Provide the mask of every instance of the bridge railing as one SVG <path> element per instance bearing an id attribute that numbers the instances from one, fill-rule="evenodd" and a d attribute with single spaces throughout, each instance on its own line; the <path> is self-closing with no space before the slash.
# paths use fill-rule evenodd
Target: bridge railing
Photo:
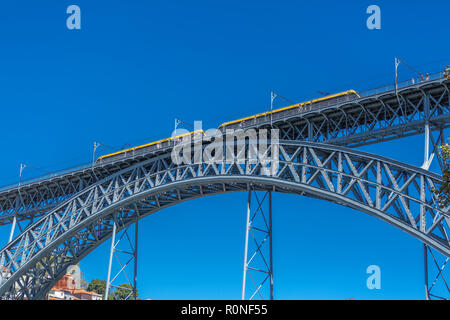
<path id="1" fill-rule="evenodd" d="M 359 97 L 348 95 L 329 100 L 321 101 L 286 110 L 279 112 L 251 118 L 240 122 L 227 125 L 226 128 L 233 129 L 245 128 L 248 127 L 282 119 L 295 115 L 306 113 L 312 110 L 319 110 L 326 107 L 335 105 L 340 103 L 353 101 L 359 99 Z M 428 74 L 420 78 L 412 78 L 409 80 L 391 84 L 376 88 L 364 91 L 358 93 L 360 97 L 367 97 L 373 95 L 396 90 L 417 84 L 421 84 L 432 81 L 444 78 L 444 72 L 437 72 L 439 73 Z"/>
<path id="2" fill-rule="evenodd" d="M 64 174 L 84 169 L 91 167 L 92 163 L 86 163 L 84 164 L 78 165 L 68 168 L 55 171 L 43 175 L 39 175 L 39 176 L 27 179 L 24 179 L 20 184 L 18 183 L 19 182 L 10 184 L 3 186 L 0 187 L 0 191 L 15 188 L 36 182 L 43 180 L 49 179 L 53 177 L 60 176 Z"/>
<path id="3" fill-rule="evenodd" d="M 444 78 L 444 72 L 437 72 L 439 73 L 427 74 L 422 77 L 414 77 L 406 81 L 398 82 L 396 87 L 395 83 L 376 88 L 363 91 L 359 92 L 361 97 L 365 97 L 386 92 L 390 91 L 394 91 L 396 88 L 399 89 L 413 85 L 418 84 L 422 84 L 427 82 L 436 80 Z"/>
<path id="4" fill-rule="evenodd" d="M 149 146 L 138 150 L 134 150 L 128 151 L 110 158 L 96 160 L 94 163 L 90 162 L 51 172 L 46 174 L 31 178 L 22 180 L 19 186 L 19 182 L 6 185 L 0 187 L 0 191 L 15 188 L 22 187 L 32 183 L 37 182 L 77 171 L 102 166 L 109 163 L 121 160 L 132 158 L 146 154 L 153 151 L 161 151 L 165 149 L 173 147 L 175 141 L 167 141 L 162 143 Z"/>

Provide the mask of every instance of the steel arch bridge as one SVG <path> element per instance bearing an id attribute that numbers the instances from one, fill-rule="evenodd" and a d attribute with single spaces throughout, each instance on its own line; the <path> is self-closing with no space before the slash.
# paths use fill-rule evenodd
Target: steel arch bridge
<path id="1" fill-rule="evenodd" d="M 280 130 L 280 139 L 294 141 L 310 141 L 350 147 L 356 147 L 423 133 L 428 124 L 430 132 L 437 132 L 439 136 L 430 135 L 433 148 L 433 152 L 437 154 L 436 145 L 444 143 L 443 130 L 450 126 L 450 80 L 441 77 L 433 80 L 403 87 L 396 91 L 392 90 L 381 91 L 355 100 L 333 105 L 325 105 L 321 108 L 302 111 L 295 110 L 281 118 L 277 116 L 272 119 L 262 117 L 249 124 L 248 128 L 276 128 Z M 98 181 L 129 166 L 153 157 L 167 150 L 155 150 L 147 153 L 134 153 L 112 162 L 98 163 L 65 170 L 16 185 L 0 188 L 0 226 L 12 223 L 15 218 L 19 221 L 32 221 L 47 213 L 59 204 Z"/>
<path id="2" fill-rule="evenodd" d="M 176 165 L 172 163 L 170 153 L 128 167 L 94 184 L 66 201 L 32 225 L 0 251 L 0 266 L 10 271 L 1 278 L 0 295 L 16 299 L 41 299 L 63 274 L 69 265 L 76 263 L 104 241 L 111 236 L 114 223 L 121 229 L 141 218 L 169 206 L 191 199 L 214 194 L 249 190 L 250 185 L 256 189 L 307 195 L 330 201 L 368 213 L 412 235 L 450 258 L 450 240 L 448 236 L 450 219 L 446 209 L 440 208 L 433 190 L 440 187 L 442 181 L 438 175 L 422 169 L 378 156 L 342 147 L 314 143 L 281 141 L 279 145 L 279 167 L 275 175 L 264 176 L 263 163 L 247 158 L 243 163 L 231 162 L 214 163 L 204 162 L 188 165 Z"/>
<path id="3" fill-rule="evenodd" d="M 312 196 L 356 209 L 377 217 L 417 238 L 425 244 L 450 258 L 448 208 L 440 208 L 434 192 L 442 183 L 440 176 L 424 169 L 348 148 L 395 139 L 425 132 L 426 141 L 430 140 L 434 154 L 438 153 L 437 147 L 444 142 L 443 130 L 450 125 L 450 81 L 442 76 L 436 79 L 402 87 L 397 90 L 383 90 L 352 101 L 303 111 L 296 110 L 281 118 L 257 118 L 245 128 L 276 128 L 280 130 L 280 165 L 275 176 L 267 176 L 260 172 L 261 164 L 246 160 L 243 164 L 231 163 L 201 163 L 177 166 L 170 161 L 170 148 L 130 154 L 121 159 L 79 167 L 0 189 L 0 225 L 29 223 L 18 236 L 0 251 L 0 298 L 13 299 L 40 299 L 63 274 L 67 266 L 79 261 L 118 230 L 124 229 L 141 218 L 166 207 L 191 199 L 219 193 L 245 191 L 252 191 L 282 192 Z"/>

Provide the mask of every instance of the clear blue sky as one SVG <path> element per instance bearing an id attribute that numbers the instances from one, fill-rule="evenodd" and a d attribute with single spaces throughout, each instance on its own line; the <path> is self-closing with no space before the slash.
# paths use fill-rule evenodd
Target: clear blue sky
<path id="1" fill-rule="evenodd" d="M 399 57 L 423 72 L 440 71 L 445 63 L 450 64 L 448 13 L 450 9 L 449 1 L 246 1 L 43 1 L 3 1 L 0 7 L 0 103 L 2 112 L 0 174 L 0 185 L 16 182 L 21 162 L 50 171 L 90 161 L 94 140 L 118 148 L 126 144 L 135 145 L 167 137 L 171 134 L 175 117 L 191 122 L 201 119 L 207 129 L 225 121 L 267 110 L 271 89 L 294 101 L 318 97 L 317 91 L 336 92 L 348 89 L 364 90 L 393 82 L 394 56 Z M 372 217 L 331 203 L 290 195 L 274 194 L 274 247 L 275 297 L 279 299 L 344 299 L 350 297 L 357 299 L 420 299 L 424 298 L 422 246 L 418 240 Z M 242 274 L 246 194 L 229 194 L 196 200 L 162 211 L 141 221 L 140 228 L 139 289 L 143 298 L 164 299 L 239 299 Z M 423 162 L 421 136 L 362 149 L 419 165 Z M 86 279 L 106 278 L 109 240 L 81 262 Z M 372 264 L 380 265 L 382 275 L 382 290 L 367 290 L 365 269 Z M 66 7 L 71 4 L 80 5 L 82 18 L 81 30 L 70 31 L 66 27 Z M 381 7 L 381 30 L 366 29 L 366 7 L 375 3 Z M 7 241 L 8 228 L 0 228 L 0 244 Z M 411 73 L 402 66 L 400 77 L 404 79 L 411 78 Z M 26 168 L 25 177 L 41 174 L 38 170 Z"/>

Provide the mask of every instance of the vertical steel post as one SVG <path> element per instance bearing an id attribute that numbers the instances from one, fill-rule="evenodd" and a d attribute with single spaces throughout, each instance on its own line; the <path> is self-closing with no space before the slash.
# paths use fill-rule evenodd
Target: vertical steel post
<path id="1" fill-rule="evenodd" d="M 273 108 L 273 104 L 275 97 L 276 99 L 276 94 L 272 91 L 271 92 L 270 105 L 271 111 L 270 116 L 271 126 L 272 129 L 273 125 L 273 113 L 272 115 Z"/>
<path id="2" fill-rule="evenodd" d="M 272 194 L 270 190 L 269 193 L 269 231 L 270 251 L 270 300 L 273 300 L 273 265 L 272 236 Z"/>
<path id="3" fill-rule="evenodd" d="M 428 261 L 427 256 L 428 258 L 427 246 L 428 245 L 424 244 L 424 267 L 425 285 L 425 299 L 428 300 L 429 300 L 429 296 L 428 281 Z"/>
<path id="4" fill-rule="evenodd" d="M 12 225 L 10 232 L 8 243 L 10 243 L 12 241 L 14 234 L 17 221 L 17 217 L 15 212 Z"/>
<path id="5" fill-rule="evenodd" d="M 249 186 L 248 196 L 247 209 L 246 230 L 245 240 L 244 257 L 243 273 L 242 292 L 241 299 L 244 300 L 245 298 L 246 275 L 247 271 L 247 264 L 248 244 L 248 240 L 249 234 L 250 224 L 251 196 L 251 186 Z"/>
<path id="6" fill-rule="evenodd" d="M 424 165 L 427 165 L 429 160 L 429 137 L 430 133 L 428 121 L 425 126 L 425 140 L 424 161 Z"/>
<path id="7" fill-rule="evenodd" d="M 111 244 L 110 253 L 108 270 L 106 287 L 105 291 L 105 295 L 104 300 L 108 300 L 109 292 L 111 284 L 110 281 L 111 277 L 111 273 L 112 263 L 115 245 L 116 227 L 116 222 L 114 221 L 113 227 L 113 231 Z"/>
<path id="8" fill-rule="evenodd" d="M 92 164 L 92 168 L 94 166 L 95 162 L 95 156 L 97 148 L 101 145 L 100 144 L 94 141 L 93 148 Z"/>
<path id="9" fill-rule="evenodd" d="M 137 298 L 137 271 L 138 251 L 138 219 L 136 216 L 135 229 L 135 239 L 134 254 L 133 252 L 134 258 L 134 283 L 133 288 L 134 300 L 138 299 Z"/>
<path id="10" fill-rule="evenodd" d="M 425 137 L 424 154 L 424 162 L 422 166 L 423 169 L 428 170 L 431 164 L 431 162 L 429 158 L 429 144 L 430 136 L 428 119 L 429 109 L 429 102 L 427 98 L 425 98 L 425 114 L 427 118 L 425 126 L 425 130 L 424 133 Z M 425 288 L 425 300 L 429 300 L 428 277 L 428 258 L 427 260 L 428 254 L 427 246 L 428 245 L 424 244 L 424 266 Z M 422 189 L 421 192 L 423 192 Z"/>
<path id="11" fill-rule="evenodd" d="M 395 85 L 396 94 L 397 96 L 398 86 L 398 68 L 399 64 L 398 59 L 399 58 L 395 57 Z"/>

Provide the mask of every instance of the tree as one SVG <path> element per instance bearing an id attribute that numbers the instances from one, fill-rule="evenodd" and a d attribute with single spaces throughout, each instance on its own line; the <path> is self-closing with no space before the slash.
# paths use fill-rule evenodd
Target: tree
<path id="1" fill-rule="evenodd" d="M 449 170 L 450 164 L 450 144 L 446 144 L 441 147 L 441 153 L 443 160 L 445 164 L 445 168 L 443 172 L 443 183 L 441 187 L 438 191 L 439 200 L 440 206 L 444 208 L 448 206 L 450 203 L 450 168 Z"/>
<path id="2" fill-rule="evenodd" d="M 104 296 L 106 288 L 106 281 L 104 280 L 97 279 L 93 279 L 89 284 L 87 288 L 87 291 L 95 292 L 103 296 Z"/>
<path id="3" fill-rule="evenodd" d="M 128 300 L 132 300 L 134 297 L 133 293 L 133 289 L 131 285 L 127 283 L 120 284 L 111 294 L 109 297 L 109 300 L 126 300 L 128 297 Z M 136 292 L 136 297 L 138 297 L 138 292 Z"/>

